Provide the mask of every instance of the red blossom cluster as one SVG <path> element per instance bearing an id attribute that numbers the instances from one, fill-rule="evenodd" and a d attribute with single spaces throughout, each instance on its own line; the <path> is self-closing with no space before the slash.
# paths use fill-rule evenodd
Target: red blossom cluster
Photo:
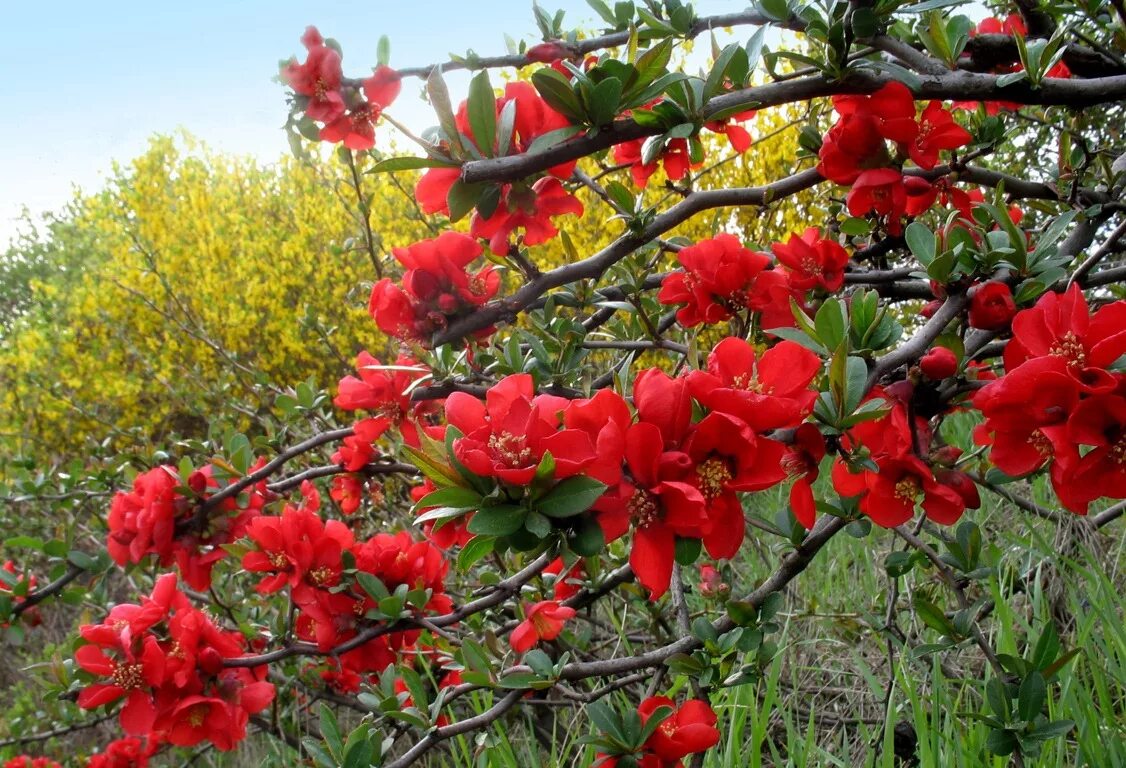
<path id="1" fill-rule="evenodd" d="M 120 715 L 121 725 L 129 735 L 146 737 L 150 745 L 164 743 L 186 747 L 208 741 L 221 750 L 230 750 L 245 737 L 248 718 L 266 707 L 274 697 L 274 686 L 264 680 L 266 669 L 226 668 L 223 660 L 243 656 L 245 641 L 241 633 L 220 629 L 205 613 L 192 607 L 187 597 L 179 590 L 174 573 L 159 577 L 152 593 L 139 604 L 121 604 L 112 608 L 103 623 L 79 627 L 85 642 L 74 655 L 80 668 L 99 680 L 80 691 L 78 705 L 86 710 L 125 699 Z"/>
<path id="2" fill-rule="evenodd" d="M 1100 497 L 1126 499 L 1126 376 L 1117 365 L 1126 351 L 1126 301 L 1114 301 L 1092 313 L 1079 286 L 1073 285 L 1064 294 L 1045 293 L 1033 307 L 1019 312 L 1012 322 L 1013 335 L 1004 352 L 1005 374 L 976 393 L 973 403 L 986 419 L 975 432 L 976 443 L 990 446 L 990 459 L 1004 473 L 1018 478 L 1046 468 L 1057 496 L 1068 510 L 1085 515 L 1091 502 Z"/>
<path id="3" fill-rule="evenodd" d="M 136 737 L 125 737 L 111 742 L 100 752 L 90 756 L 86 763 L 86 768 L 146 768 L 149 764 L 149 758 L 155 753 L 157 745 L 148 743 Z"/>
<path id="4" fill-rule="evenodd" d="M 678 708 L 671 699 L 659 696 L 646 698 L 638 707 L 638 712 L 644 724 L 660 708 L 669 708 L 674 711 L 661 722 L 645 742 L 643 748 L 632 756 L 639 768 L 683 768 L 682 760 L 689 755 L 704 752 L 719 743 L 720 734 L 716 727 L 718 720 L 715 713 L 707 702 L 691 698 Z M 600 754 L 595 764 L 601 768 L 617 768 L 621 756 Z"/>
<path id="5" fill-rule="evenodd" d="M 186 583 L 193 589 L 204 590 L 210 588 L 212 567 L 227 555 L 223 545 L 230 544 L 243 536 L 248 525 L 273 496 L 262 480 L 236 497 L 228 497 L 215 504 L 202 519 L 197 518 L 199 507 L 221 487 L 212 464 L 193 471 L 185 483 L 174 465 L 160 465 L 134 478 L 133 491 L 115 493 L 109 510 L 107 548 L 117 565 L 142 562 L 151 553 L 164 568 L 175 561 Z"/>
<path id="6" fill-rule="evenodd" d="M 650 178 L 659 168 L 663 168 L 666 176 L 670 181 L 680 181 L 693 169 L 703 166 L 706 159 L 702 144 L 697 140 L 678 137 L 667 140 L 656 155 L 646 162 L 645 157 L 646 142 L 654 139 L 639 138 L 615 145 L 612 152 L 613 159 L 616 164 L 629 167 L 633 183 L 640 188 L 646 187 Z M 711 121 L 704 124 L 705 129 L 727 136 L 732 148 L 739 153 L 747 152 L 753 142 L 749 132 L 740 124 L 754 118 L 756 110 L 748 110 L 734 115 L 722 121 Z M 647 106 L 653 106 L 656 101 Z"/>
<path id="7" fill-rule="evenodd" d="M 526 245 L 540 245 L 559 234 L 552 221 L 554 217 L 570 213 L 580 217 L 585 213 L 581 202 L 565 190 L 559 180 L 571 177 L 577 161 L 570 161 L 548 168 L 547 175 L 533 181 L 529 180 L 502 185 L 496 209 L 488 216 L 477 210 L 470 219 L 470 236 L 488 241 L 493 254 L 502 255 L 508 252 L 510 239 L 515 229 L 523 230 L 522 242 Z M 504 95 L 495 101 L 497 120 L 509 106 L 514 110 L 513 127 L 509 145 L 505 147 L 478 147 L 485 156 L 511 155 L 526 152 L 536 138 L 570 125 L 568 120 L 549 106 L 528 82 L 506 83 Z M 458 167 L 431 168 L 419 180 L 414 193 L 424 213 L 450 214 L 449 194 L 461 174 Z M 467 102 L 463 101 L 454 118 L 465 142 L 471 134 Z"/>
<path id="8" fill-rule="evenodd" d="M 0 580 L 0 595 L 13 593 L 18 591 L 23 593 L 12 597 L 14 604 L 18 605 L 24 602 L 27 594 L 36 588 L 38 580 L 35 574 L 25 575 L 24 571 L 16 566 L 15 561 L 7 560 L 0 568 L 13 577 L 14 583 L 10 586 L 6 581 Z M 23 613 L 23 620 L 32 626 L 37 626 L 42 622 L 37 606 L 33 606 Z M 0 624 L 0 629 L 9 625 Z"/>
<path id="9" fill-rule="evenodd" d="M 369 416 L 353 424 L 353 434 L 343 440 L 341 445 L 331 458 L 350 472 L 333 477 L 331 497 L 340 504 L 342 512 L 347 515 L 358 509 L 364 497 L 366 483 L 362 476 L 350 473 L 359 472 L 379 455 L 374 444 L 390 430 L 400 434 L 406 446 L 419 447 L 419 429 L 424 428 L 426 416 L 436 408 L 429 402 L 411 402 L 410 390 L 422 380 L 429 377 L 429 370 L 410 356 L 400 355 L 392 365 L 385 365 L 365 351 L 361 351 L 355 364 L 359 377 L 347 376 L 340 380 L 334 404 L 344 411 L 366 410 Z"/>
<path id="10" fill-rule="evenodd" d="M 378 67 L 372 76 L 362 81 L 359 88 L 346 84 L 343 78 L 341 56 L 338 48 L 328 44 L 315 27 L 309 26 L 301 40 L 307 51 L 306 61 L 300 64 L 292 60 L 282 68 L 282 78 L 294 89 L 307 118 L 324 124 L 320 131 L 320 140 L 342 144 L 350 149 L 364 150 L 374 147 L 374 127 L 383 110 L 393 102 L 401 90 L 401 79 L 395 71 L 385 66 Z"/>
<path id="11" fill-rule="evenodd" d="M 49 758 L 41 756 L 33 758 L 27 755 L 19 755 L 5 761 L 2 768 L 63 768 L 59 763 Z"/>
<path id="12" fill-rule="evenodd" d="M 471 313 L 495 296 L 500 286 L 500 275 L 488 264 L 472 275 L 467 270 L 468 265 L 481 255 L 483 249 L 473 238 L 457 232 L 447 231 L 432 239 L 424 240 L 407 247 L 393 249 L 393 255 L 407 269 L 399 282 L 386 277 L 373 286 L 368 310 L 381 330 L 394 338 L 426 344 L 435 333 L 445 328 L 452 320 Z M 491 334 L 492 328 L 479 332 L 485 336 Z"/>
<path id="13" fill-rule="evenodd" d="M 602 420 L 614 440 L 599 459 L 599 467 L 609 467 L 612 454 L 625 461 L 623 472 L 594 506 L 607 541 L 616 539 L 632 528 L 634 535 L 629 561 L 641 584 L 650 590 L 651 600 L 660 597 L 669 586 L 677 539 L 700 539 L 711 558 L 731 558 L 743 543 L 745 524 L 739 492 L 760 491 L 782 483 L 793 469 L 796 477 L 807 470 L 788 460 L 786 446 L 768 436 L 773 430 L 797 427 L 811 412 L 816 393 L 810 386 L 822 366 L 816 355 L 792 341 L 783 341 L 760 355 L 744 340 L 732 337 L 722 340 L 709 355 L 707 368 L 676 379 L 655 368 L 640 372 L 634 384 L 635 424 L 624 407 L 605 408 Z M 694 412 L 705 412 L 699 421 L 693 421 Z"/>
<path id="14" fill-rule="evenodd" d="M 839 118 L 824 138 L 819 154 L 818 172 L 824 177 L 851 189 L 845 201 L 851 216 L 863 216 L 873 212 L 884 219 L 889 233 L 898 235 L 902 228 L 901 218 L 907 211 L 907 192 L 902 171 L 903 162 L 909 157 L 918 167 L 929 170 L 935 167 L 941 150 L 951 150 L 966 145 L 973 138 L 938 101 L 932 101 L 917 117 L 914 99 L 909 89 L 900 82 L 890 82 L 871 95 L 836 95 L 831 98 Z M 889 151 L 888 141 L 894 144 L 895 154 Z"/>
<path id="15" fill-rule="evenodd" d="M 940 446 L 934 438 L 929 420 L 908 407 L 916 391 L 910 381 L 901 381 L 887 388 L 874 387 L 865 400 L 880 398 L 890 403 L 890 411 L 881 418 L 856 425 L 841 440 L 843 449 L 855 456 L 864 455 L 868 461 L 855 473 L 842 456 L 833 465 L 832 478 L 835 489 L 843 497 L 858 498 L 860 511 L 881 527 L 895 527 L 911 519 L 920 504 L 929 520 L 942 525 L 952 525 L 959 520 L 967 507 L 978 509 L 980 502 L 976 486 L 965 473 L 952 467 L 962 452 L 950 446 Z"/>
<path id="16" fill-rule="evenodd" d="M 802 263 L 805 254 L 798 254 L 797 267 L 792 269 L 773 268 L 773 261 L 769 255 L 747 249 L 735 235 L 723 233 L 681 249 L 676 256 L 684 269 L 670 274 L 663 282 L 658 297 L 661 303 L 670 305 L 685 304 L 677 312 L 677 320 L 686 327 L 723 321 L 744 310 L 760 313 L 761 322 L 764 328 L 786 327 L 794 325 L 789 298 L 802 299 L 802 293 L 793 282 L 793 276 L 797 274 L 799 282 L 817 269 L 824 271 L 834 269 L 836 254 L 826 249 L 815 250 L 813 259 L 807 264 Z M 788 258 L 797 251 L 792 243 L 782 247 Z"/>
<path id="17" fill-rule="evenodd" d="M 350 528 L 336 520 L 324 520 L 319 513 L 319 497 L 311 487 L 305 487 L 305 501 L 297 506 L 287 505 L 280 516 L 261 516 L 253 521 L 246 532 L 254 548 L 244 554 L 241 562 L 247 571 L 264 575 L 255 588 L 262 595 L 286 589 L 297 611 L 296 635 L 327 651 L 351 639 L 374 621 L 368 616 L 378 607 L 374 597 L 357 585 L 357 572 L 372 575 L 390 592 L 405 584 L 409 590 L 427 590 L 424 610 L 435 613 L 448 613 L 453 603 L 443 590 L 448 565 L 439 549 L 426 541 L 414 541 L 408 533 L 379 533 L 364 541 L 356 541 Z M 418 630 L 385 633 L 335 657 L 344 676 L 381 672 L 417 641 Z"/>

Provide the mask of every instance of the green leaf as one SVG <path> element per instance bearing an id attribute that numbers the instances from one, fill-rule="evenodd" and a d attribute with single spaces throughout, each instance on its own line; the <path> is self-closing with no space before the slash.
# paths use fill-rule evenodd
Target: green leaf
<path id="1" fill-rule="evenodd" d="M 537 511 L 549 517 L 558 518 L 571 517 L 587 510 L 605 492 L 606 484 L 592 478 L 580 475 L 567 478 L 557 484 L 534 504 Z"/>
<path id="2" fill-rule="evenodd" d="M 493 551 L 495 546 L 495 538 L 487 536 L 476 536 L 468 542 L 460 551 L 457 558 L 457 566 L 460 571 L 464 572 Z"/>
<path id="3" fill-rule="evenodd" d="M 1018 744 L 1016 736 L 1012 731 L 1006 730 L 991 730 L 985 742 L 986 749 L 991 753 L 1002 756 L 1011 754 L 1016 748 Z"/>
<path id="4" fill-rule="evenodd" d="M 932 262 L 936 254 L 937 239 L 932 231 L 925 225 L 915 220 L 907 226 L 904 233 L 907 244 L 912 253 L 924 268 Z"/>
<path id="5" fill-rule="evenodd" d="M 389 158 L 378 162 L 367 172 L 374 173 L 394 172 L 427 168 L 446 167 L 459 167 L 455 164 L 431 158 L 405 156 L 401 157 Z"/>
<path id="6" fill-rule="evenodd" d="M 437 507 L 452 507 L 464 509 L 474 509 L 480 506 L 482 500 L 480 494 L 470 489 L 456 486 L 439 488 L 439 489 L 428 494 L 414 504 L 412 508 L 416 510 Z"/>
<path id="7" fill-rule="evenodd" d="M 879 30 L 879 19 L 875 12 L 870 8 L 858 6 L 853 9 L 851 20 L 851 24 L 853 32 L 856 38 L 861 39 L 871 38 L 876 35 Z"/>
<path id="8" fill-rule="evenodd" d="M 485 190 L 486 184 L 467 184 L 458 179 L 450 188 L 447 195 L 447 202 L 449 210 L 449 218 L 452 223 L 461 219 L 477 205 Z"/>
<path id="9" fill-rule="evenodd" d="M 487 157 L 493 156 L 496 142 L 496 99 L 487 70 L 481 70 L 470 82 L 468 94 L 467 107 L 468 120 L 473 138 L 480 152 Z"/>
<path id="10" fill-rule="evenodd" d="M 608 77 L 597 84 L 590 93 L 588 113 L 591 124 L 596 127 L 603 126 L 613 122 L 619 111 L 622 92 L 622 82 L 616 77 Z"/>
<path id="11" fill-rule="evenodd" d="M 545 101 L 554 109 L 562 114 L 573 122 L 582 122 L 585 117 L 578 98 L 573 89 L 571 83 L 564 75 L 549 67 L 544 67 L 533 73 L 531 77 L 533 85 Z"/>
<path id="12" fill-rule="evenodd" d="M 1011 717 L 1011 711 L 1010 698 L 1007 691 L 1005 683 L 998 677 L 994 677 L 987 682 L 985 691 L 986 695 L 986 699 L 991 709 L 998 718 L 1006 723 Z"/>
<path id="13" fill-rule="evenodd" d="M 426 84 L 426 88 L 431 105 L 435 109 L 441 129 L 446 136 L 448 142 L 456 157 L 464 156 L 465 152 L 457 125 L 448 90 L 442 75 L 441 68 L 436 66 L 431 71 Z"/>
<path id="14" fill-rule="evenodd" d="M 97 565 L 96 559 L 82 551 L 78 550 L 72 550 L 67 555 L 67 560 L 75 566 L 84 570 L 93 570 Z"/>
<path id="15" fill-rule="evenodd" d="M 855 217 L 849 217 L 840 223 L 840 228 L 843 233 L 850 236 L 863 236 L 868 234 L 872 228 L 870 222 L 866 219 Z"/>
<path id="16" fill-rule="evenodd" d="M 938 607 L 920 594 L 916 593 L 913 597 L 913 608 L 921 620 L 928 626 L 946 636 L 957 639 L 960 635 L 952 623 Z"/>
<path id="17" fill-rule="evenodd" d="M 1039 671 L 1033 671 L 1023 680 L 1018 692 L 1017 703 L 1017 711 L 1019 718 L 1029 723 L 1040 715 L 1046 699 L 1047 691 L 1045 679 Z"/>
<path id="18" fill-rule="evenodd" d="M 402 449 L 408 461 L 418 468 L 424 475 L 441 487 L 450 486 L 463 486 L 464 482 L 461 476 L 454 470 L 446 464 L 440 463 L 430 456 L 409 446 L 404 446 Z"/>
<path id="19" fill-rule="evenodd" d="M 759 0 L 759 6 L 765 16 L 774 21 L 784 21 L 788 20 L 791 14 L 787 0 Z"/>
<path id="20" fill-rule="evenodd" d="M 843 303 L 836 299 L 829 299 L 818 309 L 814 322 L 819 342 L 828 349 L 833 350 L 837 349 L 843 341 L 847 326 L 847 314 Z"/>
<path id="21" fill-rule="evenodd" d="M 386 598 L 390 595 L 390 592 L 379 578 L 370 573 L 362 571 L 357 571 L 356 576 L 357 580 L 363 590 L 377 602 Z"/>
<path id="22" fill-rule="evenodd" d="M 549 519 L 540 513 L 535 511 L 531 511 L 527 515 L 524 521 L 524 529 L 539 539 L 543 539 L 550 535 L 552 527 Z"/>
<path id="23" fill-rule="evenodd" d="M 377 43 L 377 53 L 376 58 L 378 66 L 385 66 L 389 65 L 391 48 L 389 39 L 387 35 L 381 35 Z"/>
<path id="24" fill-rule="evenodd" d="M 343 750 L 343 741 L 341 736 L 336 718 L 331 708 L 326 704 L 322 703 L 319 709 L 320 717 L 320 728 L 322 737 L 325 741 L 332 755 L 338 759 L 342 756 Z"/>
<path id="25" fill-rule="evenodd" d="M 477 511 L 467 525 L 467 530 L 472 533 L 493 536 L 504 536 L 512 534 L 519 530 L 523 525 L 527 510 L 515 505 L 500 505 L 491 507 L 483 507 Z"/>
<path id="26" fill-rule="evenodd" d="M 574 136 L 583 130 L 581 126 L 566 126 L 543 134 L 534 139 L 530 145 L 526 148 L 526 154 L 534 154 L 555 146 Z"/>
<path id="27" fill-rule="evenodd" d="M 605 538 L 601 527 L 593 517 L 580 518 L 573 533 L 568 538 L 568 545 L 573 552 L 584 557 L 590 557 L 598 554 L 605 546 Z"/>
<path id="28" fill-rule="evenodd" d="M 675 545 L 675 558 L 676 562 L 683 566 L 689 566 L 696 562 L 702 550 L 702 540 L 697 538 L 677 537 Z"/>

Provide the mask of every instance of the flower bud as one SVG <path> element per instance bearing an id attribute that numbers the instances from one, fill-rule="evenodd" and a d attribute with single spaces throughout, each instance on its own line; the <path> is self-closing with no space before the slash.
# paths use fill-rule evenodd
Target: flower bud
<path id="1" fill-rule="evenodd" d="M 935 347 L 930 350 L 921 358 L 919 366 L 925 376 L 931 379 L 939 380 L 951 377 L 956 373 L 958 364 L 956 354 L 951 350 L 944 347 Z"/>
<path id="2" fill-rule="evenodd" d="M 988 282 L 978 286 L 971 293 L 969 313 L 969 323 L 971 327 L 984 330 L 1000 330 L 1007 327 L 1016 313 L 1016 306 L 1009 286 L 1000 282 Z"/>
<path id="3" fill-rule="evenodd" d="M 526 52 L 526 56 L 532 61 L 547 63 L 570 57 L 573 53 L 566 45 L 558 41 L 548 41 L 531 47 Z"/>

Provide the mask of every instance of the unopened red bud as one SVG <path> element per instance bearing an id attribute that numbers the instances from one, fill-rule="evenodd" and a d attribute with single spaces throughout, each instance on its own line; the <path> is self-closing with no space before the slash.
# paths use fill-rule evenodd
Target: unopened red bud
<path id="1" fill-rule="evenodd" d="M 945 285 L 935 280 L 930 280 L 929 284 L 932 295 L 939 299 L 943 299 L 947 297 L 948 293 Z"/>
<path id="2" fill-rule="evenodd" d="M 206 647 L 197 655 L 197 665 L 206 675 L 217 675 L 222 669 L 223 665 L 223 661 L 222 657 L 217 650 L 211 647 Z"/>
<path id="3" fill-rule="evenodd" d="M 926 353 L 920 360 L 919 367 L 928 378 L 939 380 L 951 377 L 956 373 L 958 364 L 956 354 L 951 350 L 944 347 L 935 347 Z"/>
<path id="4" fill-rule="evenodd" d="M 544 63 L 550 63 L 561 59 L 568 58 L 572 55 L 572 51 L 565 45 L 557 41 L 548 41 L 531 47 L 526 52 L 527 58 L 533 61 Z"/>
<path id="5" fill-rule="evenodd" d="M 189 476 L 187 483 L 190 488 L 197 494 L 202 494 L 206 490 L 208 482 L 207 477 L 201 470 L 194 470 Z"/>
<path id="6" fill-rule="evenodd" d="M 922 195 L 931 191 L 932 187 L 931 183 L 921 177 L 913 176 L 905 176 L 903 181 L 907 194 L 912 195 Z"/>
<path id="7" fill-rule="evenodd" d="M 928 319 L 934 316 L 934 315 L 942 305 L 942 301 L 936 299 L 925 305 L 920 311 L 921 316 Z"/>
<path id="8" fill-rule="evenodd" d="M 935 463 L 947 466 L 953 466 L 963 454 L 963 450 L 955 446 L 945 445 L 932 452 L 932 459 Z"/>

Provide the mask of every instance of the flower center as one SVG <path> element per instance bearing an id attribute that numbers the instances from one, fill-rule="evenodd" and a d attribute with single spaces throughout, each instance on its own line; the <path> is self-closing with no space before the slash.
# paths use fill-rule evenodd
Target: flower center
<path id="1" fill-rule="evenodd" d="M 646 527 L 657 518 L 659 509 L 656 497 L 649 491 L 637 489 L 627 503 L 627 510 L 635 527 L 640 528 Z"/>
<path id="2" fill-rule="evenodd" d="M 133 690 L 141 687 L 143 683 L 143 666 L 139 663 L 126 663 L 116 665 L 113 671 L 112 676 L 113 683 L 124 690 Z"/>
<path id="3" fill-rule="evenodd" d="M 709 500 L 720 496 L 726 488 L 726 484 L 733 478 L 728 462 L 720 457 L 712 457 L 697 466 L 697 473 L 701 492 Z"/>
<path id="4" fill-rule="evenodd" d="M 815 277 L 821 277 L 823 274 L 823 269 L 821 263 L 814 257 L 810 255 L 805 257 L 801 260 L 801 268 L 807 275 Z"/>
<path id="5" fill-rule="evenodd" d="M 267 553 L 267 558 L 272 566 L 278 569 L 285 569 L 288 565 L 288 558 L 283 552 L 277 551 L 272 551 Z"/>
<path id="6" fill-rule="evenodd" d="M 1042 458 L 1049 458 L 1052 454 L 1052 443 L 1040 429 L 1035 429 L 1030 434 L 1027 441 L 1037 452 Z"/>
<path id="7" fill-rule="evenodd" d="M 912 476 L 908 476 L 899 480 L 895 485 L 895 496 L 899 499 L 906 502 L 914 502 L 921 490 L 921 487 L 918 479 Z"/>
<path id="8" fill-rule="evenodd" d="M 489 448 L 510 468 L 526 466 L 532 458 L 532 450 L 526 446 L 526 436 L 512 434 L 508 432 L 490 435 L 488 443 Z"/>
<path id="9" fill-rule="evenodd" d="M 1069 331 L 1050 347 L 1049 354 L 1061 357 L 1068 361 L 1069 365 L 1075 367 L 1084 367 L 1086 363 L 1086 351 L 1083 345 L 1074 332 Z"/>
<path id="10" fill-rule="evenodd" d="M 331 569 L 323 565 L 314 569 L 309 572 L 309 578 L 312 583 L 317 586 L 323 586 L 329 583 L 333 577 L 333 573 Z"/>
<path id="11" fill-rule="evenodd" d="M 1109 451 L 1110 458 L 1116 463 L 1120 465 L 1126 464 L 1126 434 L 1119 437 L 1117 441 L 1112 445 Z"/>
<path id="12" fill-rule="evenodd" d="M 188 721 L 193 728 L 197 728 L 201 727 L 205 720 L 208 709 L 206 706 L 196 706 L 191 709 L 188 715 Z"/>
<path id="13" fill-rule="evenodd" d="M 772 391 L 772 387 L 765 385 L 753 374 L 744 373 L 738 375 L 733 379 L 732 384 L 733 388 L 758 394 L 768 394 Z"/>

